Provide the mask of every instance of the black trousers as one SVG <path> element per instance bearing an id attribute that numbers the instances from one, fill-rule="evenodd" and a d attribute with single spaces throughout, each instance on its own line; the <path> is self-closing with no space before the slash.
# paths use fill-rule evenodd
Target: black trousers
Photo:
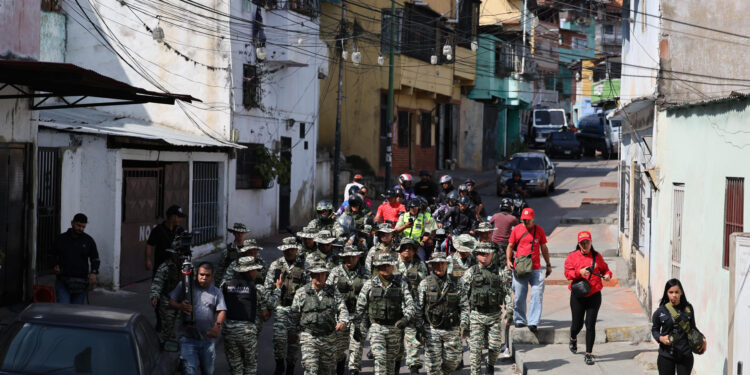
<path id="1" fill-rule="evenodd" d="M 570 303 L 571 311 L 572 315 L 570 333 L 570 338 L 576 338 L 585 324 L 586 328 L 586 353 L 591 353 L 593 348 L 596 334 L 595 327 L 598 314 L 602 301 L 601 292 L 597 292 L 587 297 L 576 297 L 571 292 Z"/>
<path id="2" fill-rule="evenodd" d="M 678 375 L 690 375 L 692 371 L 694 360 L 693 356 L 686 357 L 682 358 L 678 361 L 661 355 L 659 355 L 657 361 L 657 366 L 659 375 L 675 375 L 675 373 Z"/>

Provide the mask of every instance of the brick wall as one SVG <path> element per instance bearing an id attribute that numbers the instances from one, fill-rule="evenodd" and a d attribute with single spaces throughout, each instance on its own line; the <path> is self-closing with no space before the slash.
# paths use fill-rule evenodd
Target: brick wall
<path id="1" fill-rule="evenodd" d="M 412 162 L 413 168 L 410 168 L 409 163 L 409 149 L 400 147 L 394 144 L 392 150 L 393 157 L 392 168 L 392 176 L 396 177 L 403 173 L 413 173 L 413 177 L 417 180 L 418 176 L 416 174 L 421 170 L 427 170 L 432 173 L 435 169 L 436 148 L 432 147 L 424 148 L 420 146 L 412 145 L 413 154 L 413 158 Z"/>

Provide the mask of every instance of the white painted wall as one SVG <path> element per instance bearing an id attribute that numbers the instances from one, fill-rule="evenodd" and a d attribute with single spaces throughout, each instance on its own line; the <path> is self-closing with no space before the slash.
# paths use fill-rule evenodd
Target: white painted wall
<path id="1" fill-rule="evenodd" d="M 659 50 L 660 22 L 658 18 L 647 16 L 643 13 L 656 16 L 660 15 L 659 0 L 642 0 L 638 2 L 631 2 L 630 19 L 634 21 L 629 23 L 629 33 L 623 37 L 622 48 L 622 72 L 620 93 L 621 97 L 621 106 L 626 105 L 635 98 L 656 94 L 656 73 L 659 66 Z M 639 9 L 632 9 L 637 5 Z"/>

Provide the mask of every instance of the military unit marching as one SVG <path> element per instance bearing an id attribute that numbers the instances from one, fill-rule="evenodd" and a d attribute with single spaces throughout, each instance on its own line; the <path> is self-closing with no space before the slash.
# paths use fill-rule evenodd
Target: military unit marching
<path id="1" fill-rule="evenodd" d="M 376 374 L 396 374 L 402 362 L 414 373 L 448 374 L 463 367 L 464 340 L 469 345 L 471 374 L 481 374 L 483 369 L 491 373 L 498 357 L 503 354 L 509 358 L 507 331 L 513 312 L 511 287 L 512 273 L 506 268 L 504 254 L 484 233 L 492 233 L 491 225 L 479 225 L 473 231 L 477 237 L 467 233 L 459 235 L 444 246 L 436 246 L 425 262 L 417 254 L 428 239 L 421 231 L 417 236 L 399 232 L 399 225 L 387 222 L 371 227 L 366 219 L 371 213 L 355 200 L 343 211 L 355 219 L 348 223 L 331 219 L 332 204 L 325 202 L 318 203 L 318 216 L 293 237 L 285 238 L 278 248 L 282 255 L 268 266 L 257 256 L 262 249 L 254 239 L 246 239 L 247 229 L 239 223 L 230 230 L 236 238 L 226 248 L 215 282 L 225 296 L 228 317 L 222 331 L 231 374 L 256 374 L 258 339 L 264 321 L 273 318 L 273 351 L 276 374 L 293 374 L 299 359 L 306 374 L 359 374 L 362 368 L 363 344 L 368 341 Z M 176 254 L 159 267 L 151 288 L 152 305 L 157 309 L 159 334 L 165 339 L 172 337 L 178 311 L 169 308 L 167 293 L 177 285 L 180 270 Z M 494 261 L 497 252 L 503 261 Z M 411 216 L 422 215 L 413 210 Z"/>

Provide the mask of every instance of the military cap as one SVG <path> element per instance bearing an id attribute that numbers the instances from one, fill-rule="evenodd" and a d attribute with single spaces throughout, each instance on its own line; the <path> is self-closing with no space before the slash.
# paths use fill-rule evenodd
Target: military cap
<path id="1" fill-rule="evenodd" d="M 318 232 L 315 238 L 315 242 L 322 244 L 332 244 L 336 239 L 336 238 L 332 236 L 331 232 L 327 230 L 323 230 L 319 232 Z"/>
<path id="2" fill-rule="evenodd" d="M 253 270 L 259 270 L 263 268 L 263 265 L 257 262 L 256 258 L 251 256 L 246 256 L 248 257 L 243 257 L 239 258 L 233 268 L 235 272 L 241 273 Z"/>
<path id="3" fill-rule="evenodd" d="M 431 256 L 427 263 L 447 263 L 451 262 L 446 253 L 442 251 L 434 251 Z"/>
<path id="4" fill-rule="evenodd" d="M 495 250 L 491 243 L 487 242 L 480 242 L 476 247 L 474 250 L 475 253 L 493 253 Z"/>
<path id="5" fill-rule="evenodd" d="M 392 226 L 388 223 L 380 223 L 377 228 L 377 232 L 382 233 L 392 233 L 394 230 Z"/>
<path id="6" fill-rule="evenodd" d="M 241 233 L 248 233 L 251 231 L 245 226 L 247 225 L 238 222 L 236 223 L 234 223 L 233 227 L 227 230 L 230 232 Z"/>
<path id="7" fill-rule="evenodd" d="M 403 250 L 404 245 L 412 245 L 415 250 L 419 248 L 419 243 L 414 239 L 409 237 L 405 237 L 403 238 L 402 238 L 399 244 L 399 251 Z"/>
<path id="8" fill-rule="evenodd" d="M 288 250 L 291 249 L 298 249 L 301 247 L 300 246 L 296 241 L 295 237 L 287 237 L 282 240 L 282 245 L 278 246 L 277 248 L 282 251 Z"/>
<path id="9" fill-rule="evenodd" d="M 398 263 L 397 262 L 393 255 L 389 253 L 385 252 L 380 252 L 382 253 L 378 253 L 375 259 L 372 264 L 374 265 L 372 266 L 390 265 L 394 266 Z"/>
<path id="10" fill-rule="evenodd" d="M 349 245 L 345 245 L 343 252 L 341 255 L 342 257 L 349 256 L 362 256 L 363 252 L 357 247 Z"/>
<path id="11" fill-rule="evenodd" d="M 315 238 L 317 233 L 317 229 L 314 225 L 310 225 L 303 228 L 301 232 L 297 232 L 297 236 L 301 238 Z"/>
<path id="12" fill-rule="evenodd" d="M 329 271 L 324 262 L 320 261 L 316 261 L 310 265 L 310 267 L 308 271 L 310 273 L 328 273 Z"/>
<path id="13" fill-rule="evenodd" d="M 258 245 L 256 240 L 254 239 L 247 239 L 243 241 L 243 246 L 244 247 L 240 248 L 240 252 L 245 252 L 249 250 L 254 249 L 262 250 L 262 247 Z"/>
<path id="14" fill-rule="evenodd" d="M 487 222 L 481 222 L 475 230 L 475 231 L 480 232 L 490 232 L 495 230 L 491 223 Z"/>
<path id="15" fill-rule="evenodd" d="M 467 234 L 460 234 L 453 242 L 453 246 L 457 251 L 462 252 L 471 252 L 475 250 L 476 244 L 476 240 L 471 235 Z"/>

